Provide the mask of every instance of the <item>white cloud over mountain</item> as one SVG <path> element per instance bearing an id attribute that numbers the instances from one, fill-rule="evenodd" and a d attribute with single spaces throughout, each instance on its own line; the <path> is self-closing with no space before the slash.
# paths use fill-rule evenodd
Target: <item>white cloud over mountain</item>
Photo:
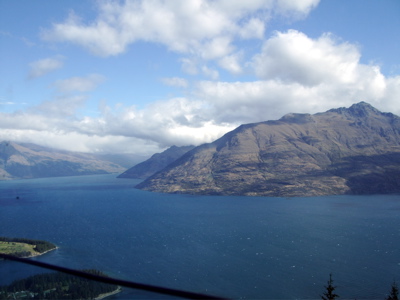
<path id="1" fill-rule="evenodd" d="M 0 113 L 0 126 L 3 130 L 2 138 L 18 140 L 29 139 L 33 142 L 48 140 L 50 145 L 72 150 L 87 151 L 131 151 L 141 154 L 158 151 L 166 146 L 196 144 L 210 142 L 240 124 L 279 118 L 289 112 L 317 113 L 334 107 L 349 106 L 355 102 L 366 101 L 381 110 L 400 114 L 398 102 L 400 95 L 400 76 L 386 77 L 381 72 L 378 65 L 360 63 L 361 53 L 358 46 L 327 33 L 317 38 L 312 38 L 297 30 L 277 31 L 270 37 L 265 37 L 265 29 L 270 19 L 277 15 L 292 19 L 304 18 L 318 4 L 319 0 L 250 0 L 246 1 L 220 0 L 213 1 L 199 0 L 166 1 L 153 0 L 149 1 L 98 1 L 98 17 L 88 22 L 71 13 L 65 22 L 53 24 L 51 28 L 42 32 L 44 40 L 68 42 L 78 45 L 101 57 L 116 56 L 125 52 L 137 41 L 143 41 L 163 46 L 179 55 L 182 71 L 195 77 L 190 81 L 180 76 L 163 77 L 159 79 L 163 84 L 184 90 L 182 97 L 173 96 L 141 107 L 131 106 L 114 107 L 105 101 L 101 106 L 99 116 L 76 117 L 76 111 L 84 105 L 89 92 L 93 91 L 101 84 L 107 84 L 105 76 L 97 73 L 57 80 L 53 85 L 57 95 L 53 98 L 27 110 L 10 114 Z M 41 76 L 62 66 L 62 59 L 36 61 L 31 67 L 32 78 Z M 259 39 L 260 46 L 255 53 L 247 53 L 238 44 L 245 39 Z M 223 71 L 237 76 L 247 71 L 248 81 L 218 81 Z M 201 74 L 208 79 L 198 80 Z"/>

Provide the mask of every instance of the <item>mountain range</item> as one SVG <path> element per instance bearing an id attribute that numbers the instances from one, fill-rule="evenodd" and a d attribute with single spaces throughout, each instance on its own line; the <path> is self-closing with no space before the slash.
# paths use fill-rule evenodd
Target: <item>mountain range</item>
<path id="1" fill-rule="evenodd" d="M 144 179 L 152 175 L 166 167 L 187 152 L 193 149 L 196 146 L 183 146 L 179 147 L 175 146 L 172 146 L 161 153 L 157 153 L 153 155 L 148 159 L 130 168 L 120 175 L 119 174 L 118 178 L 127 178 Z"/>
<path id="2" fill-rule="evenodd" d="M 19 143 L 7 141 L 0 142 L 0 180 L 7 180 L 12 179 L 67 176 L 100 174 L 113 173 L 118 173 L 123 172 L 127 168 L 115 162 L 110 161 L 109 159 L 116 159 L 116 157 L 98 155 L 58 150 L 40 146 L 35 144 L 25 143 Z"/>
<path id="3" fill-rule="evenodd" d="M 242 125 L 213 142 L 195 147 L 157 173 L 135 186 L 140 189 L 159 192 L 217 195 L 275 196 L 280 197 L 329 195 L 336 194 L 376 194 L 400 192 L 400 118 L 394 114 L 381 112 L 367 103 L 361 102 L 346 108 L 338 108 L 315 114 L 288 114 L 277 120 Z"/>

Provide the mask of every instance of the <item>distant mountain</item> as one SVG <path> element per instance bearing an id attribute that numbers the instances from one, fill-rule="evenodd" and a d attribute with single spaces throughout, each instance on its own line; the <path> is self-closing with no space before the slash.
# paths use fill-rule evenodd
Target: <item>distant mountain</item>
<path id="1" fill-rule="evenodd" d="M 243 125 L 225 135 L 212 143 L 203 145 L 195 148 L 167 167 L 136 186 L 144 190 L 172 193 L 266 196 L 288 197 L 293 196 L 309 196 L 339 194 L 365 194 L 400 193 L 400 118 L 392 113 L 382 113 L 367 103 L 362 102 L 347 108 L 332 109 L 324 113 L 312 114 L 287 114 L 279 120 Z"/>
<path id="2" fill-rule="evenodd" d="M 126 170 L 135 165 L 143 161 L 149 157 L 149 156 L 135 154 L 133 153 L 109 153 L 105 154 L 101 153 L 96 153 L 92 154 L 96 159 L 108 161 L 113 163 L 122 167 Z"/>
<path id="3" fill-rule="evenodd" d="M 174 161 L 190 150 L 194 149 L 194 146 L 183 146 L 181 147 L 173 146 L 161 153 L 157 153 L 152 156 L 147 160 L 134 166 L 117 177 L 120 178 L 134 178 L 143 179 L 148 177 L 152 175 L 161 170 Z"/>
<path id="4" fill-rule="evenodd" d="M 52 177 L 63 176 L 85 175 L 115 173 L 119 173 L 126 169 L 118 164 L 100 158 L 92 154 L 79 153 L 57 150 L 27 143 L 18 143 L 4 141 L 0 143 L 0 180 L 27 178 Z"/>

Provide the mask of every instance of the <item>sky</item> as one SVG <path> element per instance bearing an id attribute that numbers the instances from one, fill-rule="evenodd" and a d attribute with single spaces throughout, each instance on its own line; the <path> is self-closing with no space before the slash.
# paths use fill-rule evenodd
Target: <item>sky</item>
<path id="1" fill-rule="evenodd" d="M 109 1 L 79 0 L 61 1 L 39 0 L 0 0 L 0 140 L 34 143 L 55 148 L 82 152 L 152 154 L 171 146 L 196 145 L 212 141 L 242 124 L 278 119 L 288 113 L 315 113 L 364 101 L 383 111 L 400 115 L 400 0 L 143 0 Z"/>

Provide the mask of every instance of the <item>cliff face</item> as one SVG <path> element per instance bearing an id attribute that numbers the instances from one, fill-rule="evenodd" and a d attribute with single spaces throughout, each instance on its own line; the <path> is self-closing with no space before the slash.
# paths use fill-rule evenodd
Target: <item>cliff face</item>
<path id="1" fill-rule="evenodd" d="M 59 176 L 89 175 L 121 172 L 125 169 L 117 164 L 97 158 L 95 155 L 62 151 L 60 151 L 32 144 L 28 144 L 9 142 L 4 141 L 0 143 L 0 180 L 24 178 L 54 177 Z"/>
<path id="2" fill-rule="evenodd" d="M 168 167 L 139 184 L 137 188 L 153 191 L 171 193 L 267 196 L 308 196 L 338 194 L 355 194 L 396 193 L 400 192 L 400 118 L 390 113 L 383 113 L 366 103 L 362 102 L 347 108 L 339 108 L 316 114 L 287 114 L 279 120 L 243 125 L 225 135 L 214 142 L 197 147 L 187 153 Z"/>
<path id="3" fill-rule="evenodd" d="M 194 148 L 194 146 L 183 146 L 181 147 L 173 146 L 161 153 L 157 153 L 152 156 L 147 160 L 134 166 L 117 177 L 120 178 L 136 178 L 143 179 L 148 177 L 152 175 L 161 170 L 190 150 Z"/>

